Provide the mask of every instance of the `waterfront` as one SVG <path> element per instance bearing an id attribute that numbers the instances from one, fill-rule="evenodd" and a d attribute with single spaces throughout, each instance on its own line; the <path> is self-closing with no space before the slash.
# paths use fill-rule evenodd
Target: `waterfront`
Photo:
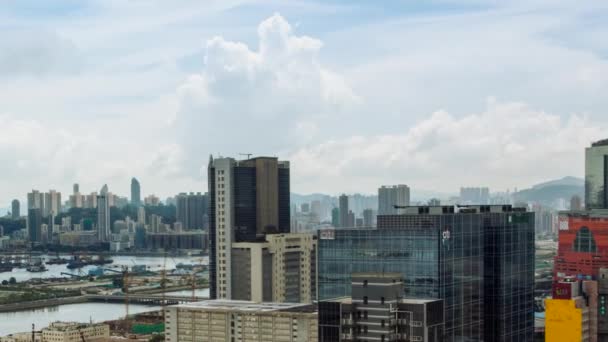
<path id="1" fill-rule="evenodd" d="M 52 321 L 67 321 L 88 322 L 91 320 L 98 322 L 117 319 L 125 316 L 125 304 L 98 303 L 83 303 L 79 304 L 72 304 L 40 309 L 20 311 L 14 312 L 0 313 L 0 336 L 13 333 L 30 331 L 33 323 L 37 329 L 48 326 Z M 159 307 L 140 305 L 129 305 L 129 314 L 158 310 Z"/>
<path id="2" fill-rule="evenodd" d="M 39 273 L 31 273 L 22 268 L 16 268 L 11 272 L 0 273 L 0 281 L 7 280 L 13 277 L 19 282 L 34 279 L 64 277 L 70 277 L 67 275 L 61 275 L 62 272 L 80 275 L 87 275 L 89 270 L 98 267 L 93 265 L 87 266 L 80 269 L 69 270 L 64 263 L 63 265 L 46 265 L 48 271 Z M 155 271 L 162 270 L 165 263 L 165 257 L 135 256 L 109 256 L 106 258 L 111 258 L 114 263 L 103 267 L 109 268 L 118 269 L 122 266 L 146 265 L 150 271 Z M 205 257 L 166 257 L 166 270 L 174 269 L 176 265 L 180 263 L 189 264 L 206 264 L 208 259 Z M 56 255 L 43 255 L 44 259 L 48 260 Z M 71 258 L 71 255 L 61 255 L 62 258 Z"/>

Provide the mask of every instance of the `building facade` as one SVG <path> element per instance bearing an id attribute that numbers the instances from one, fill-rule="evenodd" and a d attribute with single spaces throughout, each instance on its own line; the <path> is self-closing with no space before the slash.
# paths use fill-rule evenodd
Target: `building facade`
<path id="1" fill-rule="evenodd" d="M 111 233 L 110 210 L 110 198 L 111 194 L 108 193 L 108 189 L 107 185 L 104 185 L 101 190 L 96 200 L 97 204 L 97 224 L 98 242 L 109 242 Z"/>
<path id="2" fill-rule="evenodd" d="M 311 234 L 289 233 L 266 235 L 266 242 L 236 242 L 232 244 L 231 267 L 240 271 L 234 272 L 231 278 L 231 299 L 257 302 L 300 303 L 311 303 L 316 297 L 316 241 Z"/>
<path id="3" fill-rule="evenodd" d="M 290 174 L 289 163 L 273 157 L 260 157 L 240 161 L 230 158 L 210 158 L 208 177 L 210 208 L 209 214 L 210 264 L 210 298 L 231 299 L 232 291 L 232 267 L 231 256 L 232 244 L 238 242 L 263 242 L 268 234 L 286 233 L 290 232 Z"/>
<path id="4" fill-rule="evenodd" d="M 352 275 L 352 296 L 319 302 L 319 342 L 375 341 L 398 342 L 420 341 L 429 342 L 443 342 L 444 316 L 443 300 L 434 299 L 403 299 L 404 287 L 401 273 L 358 273 Z"/>
<path id="5" fill-rule="evenodd" d="M 576 277 L 582 279 L 596 279 L 600 268 L 608 268 L 608 211 L 604 210 L 591 210 L 587 211 L 577 211 L 559 212 L 558 232 L 558 249 L 557 254 L 554 260 L 554 280 L 557 281 L 569 277 Z"/>
<path id="6" fill-rule="evenodd" d="M 400 184 L 402 185 L 387 186 L 383 186 L 378 189 L 378 215 L 393 215 L 402 213 L 402 209 L 396 209 L 394 205 L 403 206 L 410 206 L 410 188 L 406 185 Z"/>
<path id="7" fill-rule="evenodd" d="M 297 304 L 263 303 L 255 303 L 244 301 L 212 300 L 202 302 L 172 306 L 167 309 L 165 317 L 165 342 L 193 342 L 238 341 L 291 342 L 318 342 L 318 322 L 316 309 L 315 305 Z"/>
<path id="8" fill-rule="evenodd" d="M 32 243 L 38 243 L 42 242 L 42 216 L 40 208 L 32 208 L 28 210 L 27 225 L 28 229 L 29 241 Z"/>
<path id="9" fill-rule="evenodd" d="M 91 324 L 71 322 L 53 322 L 49 327 L 42 329 L 41 333 L 42 341 L 49 342 L 71 342 L 92 341 L 100 341 L 100 342 L 109 340 L 110 336 L 110 329 L 109 325 L 101 323 L 102 324 Z"/>
<path id="10" fill-rule="evenodd" d="M 570 341 L 593 342 L 598 342 L 598 285 L 596 281 L 587 281 L 569 280 L 555 283 L 553 286 L 553 293 L 552 298 L 545 299 L 545 341 L 550 342 Z"/>
<path id="11" fill-rule="evenodd" d="M 209 206 L 209 195 L 200 193 L 192 193 L 181 193 L 176 196 L 176 220 L 181 223 L 184 229 L 207 229 L 209 224 L 208 214 Z"/>
<path id="12" fill-rule="evenodd" d="M 339 212 L 340 218 L 339 223 L 339 227 L 349 227 L 349 209 L 348 196 L 344 194 L 342 194 L 339 198 Z M 350 227 L 354 227 L 351 224 Z"/>
<path id="13" fill-rule="evenodd" d="M 136 178 L 132 178 L 131 183 L 131 204 L 138 206 L 141 205 L 141 187 L 139 182 Z"/>
<path id="14" fill-rule="evenodd" d="M 532 340 L 534 328 L 533 306 L 534 274 L 534 214 L 523 209 L 506 206 L 482 206 L 462 208 L 446 207 L 408 207 L 404 215 L 378 215 L 377 229 L 337 229 L 320 232 L 318 246 L 318 299 L 325 300 L 352 295 L 351 274 L 363 272 L 394 272 L 402 274 L 405 283 L 404 294 L 406 298 L 435 298 L 444 300 L 445 316 L 445 341 L 487 341 Z"/>
<path id="15" fill-rule="evenodd" d="M 21 215 L 20 212 L 20 204 L 19 200 L 15 199 L 14 199 L 11 204 L 11 217 L 14 221 L 15 220 L 19 219 Z"/>
<path id="16" fill-rule="evenodd" d="M 608 209 L 608 139 L 593 143 L 591 147 L 586 148 L 585 165 L 585 205 L 586 209 Z"/>

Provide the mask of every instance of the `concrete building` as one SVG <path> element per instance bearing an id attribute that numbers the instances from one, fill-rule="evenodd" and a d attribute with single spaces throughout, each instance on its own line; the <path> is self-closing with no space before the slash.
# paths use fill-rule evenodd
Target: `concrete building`
<path id="1" fill-rule="evenodd" d="M 608 342 L 608 268 L 602 268 L 599 270 L 598 281 L 598 305 L 597 309 L 598 315 L 598 341 L 603 342 Z"/>
<path id="2" fill-rule="evenodd" d="M 27 209 L 33 209 L 37 208 L 42 210 L 44 205 L 44 197 L 43 193 L 42 193 L 37 190 L 32 190 L 32 192 L 28 193 L 27 196 Z"/>
<path id="3" fill-rule="evenodd" d="M 61 211 L 61 204 L 62 206 L 61 197 L 61 193 L 54 190 L 49 190 L 49 192 L 44 194 L 44 203 L 42 212 L 42 216 L 46 218 L 47 217 L 54 216 L 58 215 Z"/>
<path id="4" fill-rule="evenodd" d="M 110 196 L 107 185 L 104 185 L 101 190 L 99 195 L 97 197 L 97 226 L 98 238 L 99 242 L 109 242 L 110 240 L 111 229 L 110 214 Z"/>
<path id="5" fill-rule="evenodd" d="M 196 193 L 190 192 L 192 193 L 181 193 L 176 196 L 176 220 L 181 223 L 183 228 L 187 230 L 207 229 L 209 224 L 208 212 L 209 202 L 209 196 L 200 192 Z"/>
<path id="6" fill-rule="evenodd" d="M 318 322 L 316 309 L 314 305 L 301 304 L 255 303 L 244 301 L 211 300 L 202 302 L 172 306 L 167 309 L 165 317 L 165 342 L 196 342 L 236 341 L 293 342 L 318 342 Z"/>
<path id="7" fill-rule="evenodd" d="M 137 231 L 140 235 L 142 234 L 145 242 L 144 247 L 150 249 L 156 249 L 171 250 L 182 249 L 207 250 L 207 233 L 203 231 L 166 232 L 160 233 L 146 232 L 145 230 L 142 232 L 137 227 L 135 239 L 136 239 L 135 245 L 137 246 L 137 238 L 138 240 Z"/>
<path id="8" fill-rule="evenodd" d="M 290 176 L 289 162 L 281 161 L 274 157 L 259 157 L 240 161 L 230 158 L 210 158 L 208 170 L 210 210 L 209 214 L 210 264 L 210 298 L 232 299 L 232 265 L 231 258 L 232 244 L 238 242 L 264 242 L 267 234 L 289 233 L 290 229 Z"/>
<path id="9" fill-rule="evenodd" d="M 157 196 L 153 194 L 149 195 L 144 198 L 144 204 L 147 205 L 154 206 L 158 206 L 160 203 L 160 198 Z"/>
<path id="10" fill-rule="evenodd" d="M 59 243 L 64 246 L 82 247 L 86 247 L 94 245 L 98 243 L 98 235 L 96 231 L 87 231 L 77 230 L 78 225 L 74 225 L 76 230 L 69 232 L 63 232 L 59 234 Z"/>
<path id="11" fill-rule="evenodd" d="M 141 200 L 141 187 L 139 182 L 136 178 L 132 178 L 131 183 L 131 204 L 137 206 L 141 205 L 142 201 Z"/>
<path id="12" fill-rule="evenodd" d="M 319 342 L 375 341 L 398 342 L 420 341 L 427 342 L 438 342 L 443 341 L 444 320 L 444 312 L 443 301 L 438 299 L 403 299 L 404 284 L 401 273 L 358 273 L 352 275 L 352 297 L 345 297 L 319 302 Z"/>
<path id="13" fill-rule="evenodd" d="M 591 147 L 586 148 L 585 169 L 585 205 L 586 209 L 608 209 L 608 139 L 607 139 L 593 143 Z"/>
<path id="14" fill-rule="evenodd" d="M 598 285 L 596 281 L 584 281 L 570 280 L 568 281 L 562 281 L 554 284 L 552 298 L 545 299 L 545 341 L 550 342 L 572 341 L 591 342 L 598 342 Z"/>
<path id="15" fill-rule="evenodd" d="M 28 211 L 27 224 L 28 230 L 28 234 L 30 243 L 42 243 L 42 216 L 40 208 L 29 208 Z"/>
<path id="16" fill-rule="evenodd" d="M 571 197 L 570 202 L 570 210 L 579 211 L 583 209 L 583 205 L 581 197 L 577 195 L 575 195 Z"/>
<path id="17" fill-rule="evenodd" d="M 97 208 L 97 199 L 98 195 L 97 192 L 92 192 L 91 194 L 87 195 L 86 194 L 84 206 L 86 208 Z"/>
<path id="18" fill-rule="evenodd" d="M 475 205 L 490 204 L 490 193 L 489 188 L 485 187 L 462 187 L 460 190 L 460 204 L 471 204 Z"/>
<path id="19" fill-rule="evenodd" d="M 42 329 L 41 333 L 42 341 L 49 342 L 79 342 L 83 341 L 92 342 L 97 341 L 104 342 L 110 339 L 110 329 L 109 325 L 101 323 L 93 324 L 70 322 L 53 322 L 49 327 Z"/>
<path id="20" fill-rule="evenodd" d="M 393 215 L 398 214 L 402 212 L 401 210 L 394 207 L 395 205 L 404 206 L 410 206 L 410 188 L 406 185 L 400 184 L 402 185 L 386 186 L 381 186 L 378 190 L 378 215 Z"/>
<path id="21" fill-rule="evenodd" d="M 236 242 L 232 244 L 231 263 L 232 268 L 240 270 L 233 273 L 231 279 L 231 298 L 237 300 L 244 300 L 258 302 L 270 302 L 311 303 L 316 297 L 316 241 L 311 234 L 288 233 L 267 235 L 266 242 Z"/>
<path id="22" fill-rule="evenodd" d="M 363 212 L 363 226 L 366 227 L 371 227 L 375 226 L 375 215 L 373 210 L 371 209 L 365 209 Z"/>
<path id="23" fill-rule="evenodd" d="M 14 220 L 16 220 L 20 218 L 20 204 L 19 200 L 15 199 L 14 199 L 11 204 L 11 218 Z"/>
<path id="24" fill-rule="evenodd" d="M 380 271 L 401 273 L 405 283 L 404 294 L 406 298 L 443 299 L 445 304 L 445 341 L 531 341 L 534 331 L 534 213 L 527 212 L 525 208 L 514 208 L 509 205 L 473 206 L 463 208 L 448 206 L 439 207 L 417 206 L 408 207 L 402 215 L 378 215 L 377 228 L 333 229 L 320 231 L 318 245 L 318 300 L 325 300 L 352 295 L 351 274 Z"/>
<path id="25" fill-rule="evenodd" d="M 353 225 L 349 225 L 349 209 L 348 196 L 344 194 L 342 194 L 339 198 L 339 227 L 353 227 Z"/>

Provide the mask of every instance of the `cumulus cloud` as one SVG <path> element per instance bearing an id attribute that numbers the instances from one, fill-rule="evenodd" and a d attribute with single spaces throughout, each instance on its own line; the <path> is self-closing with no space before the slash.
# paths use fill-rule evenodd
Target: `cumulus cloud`
<path id="1" fill-rule="evenodd" d="M 239 152 L 264 153 L 283 150 L 288 143 L 295 141 L 306 142 L 316 138 L 318 124 L 328 116 L 340 115 L 359 100 L 341 75 L 322 66 L 319 58 L 322 42 L 310 37 L 296 35 L 290 24 L 278 13 L 260 23 L 257 30 L 259 43 L 256 51 L 243 43 L 228 41 L 219 36 L 208 40 L 206 44 L 204 69 L 201 73 L 193 75 L 177 89 L 178 108 L 174 123 L 181 147 L 190 158 L 192 172 L 196 171 L 206 160 L 205 153 L 235 154 Z"/>
<path id="2" fill-rule="evenodd" d="M 373 191 L 379 184 L 406 183 L 418 189 L 440 189 L 456 191 L 460 186 L 475 185 L 491 185 L 497 190 L 528 185 L 532 182 L 568 175 L 583 175 L 584 148 L 593 140 L 601 138 L 607 127 L 591 123 L 585 116 L 571 115 L 567 119 L 532 108 L 525 104 L 508 102 L 504 103 L 489 98 L 486 109 L 480 113 L 456 117 L 445 111 L 438 111 L 406 130 L 402 134 L 390 135 L 360 136 L 339 140 L 332 140 L 312 146 L 299 149 L 290 156 L 294 170 L 294 187 L 311 191 Z"/>

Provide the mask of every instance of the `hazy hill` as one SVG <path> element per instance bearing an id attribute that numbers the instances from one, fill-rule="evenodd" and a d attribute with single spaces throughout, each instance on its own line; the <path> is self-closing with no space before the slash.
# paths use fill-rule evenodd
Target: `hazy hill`
<path id="1" fill-rule="evenodd" d="M 569 201 L 573 195 L 577 195 L 584 199 L 584 180 L 576 177 L 566 177 L 561 179 L 546 182 L 535 185 L 531 188 L 522 190 L 514 194 L 514 200 L 524 202 L 537 202 L 546 206 L 555 207 L 561 198 L 562 200 Z"/>

